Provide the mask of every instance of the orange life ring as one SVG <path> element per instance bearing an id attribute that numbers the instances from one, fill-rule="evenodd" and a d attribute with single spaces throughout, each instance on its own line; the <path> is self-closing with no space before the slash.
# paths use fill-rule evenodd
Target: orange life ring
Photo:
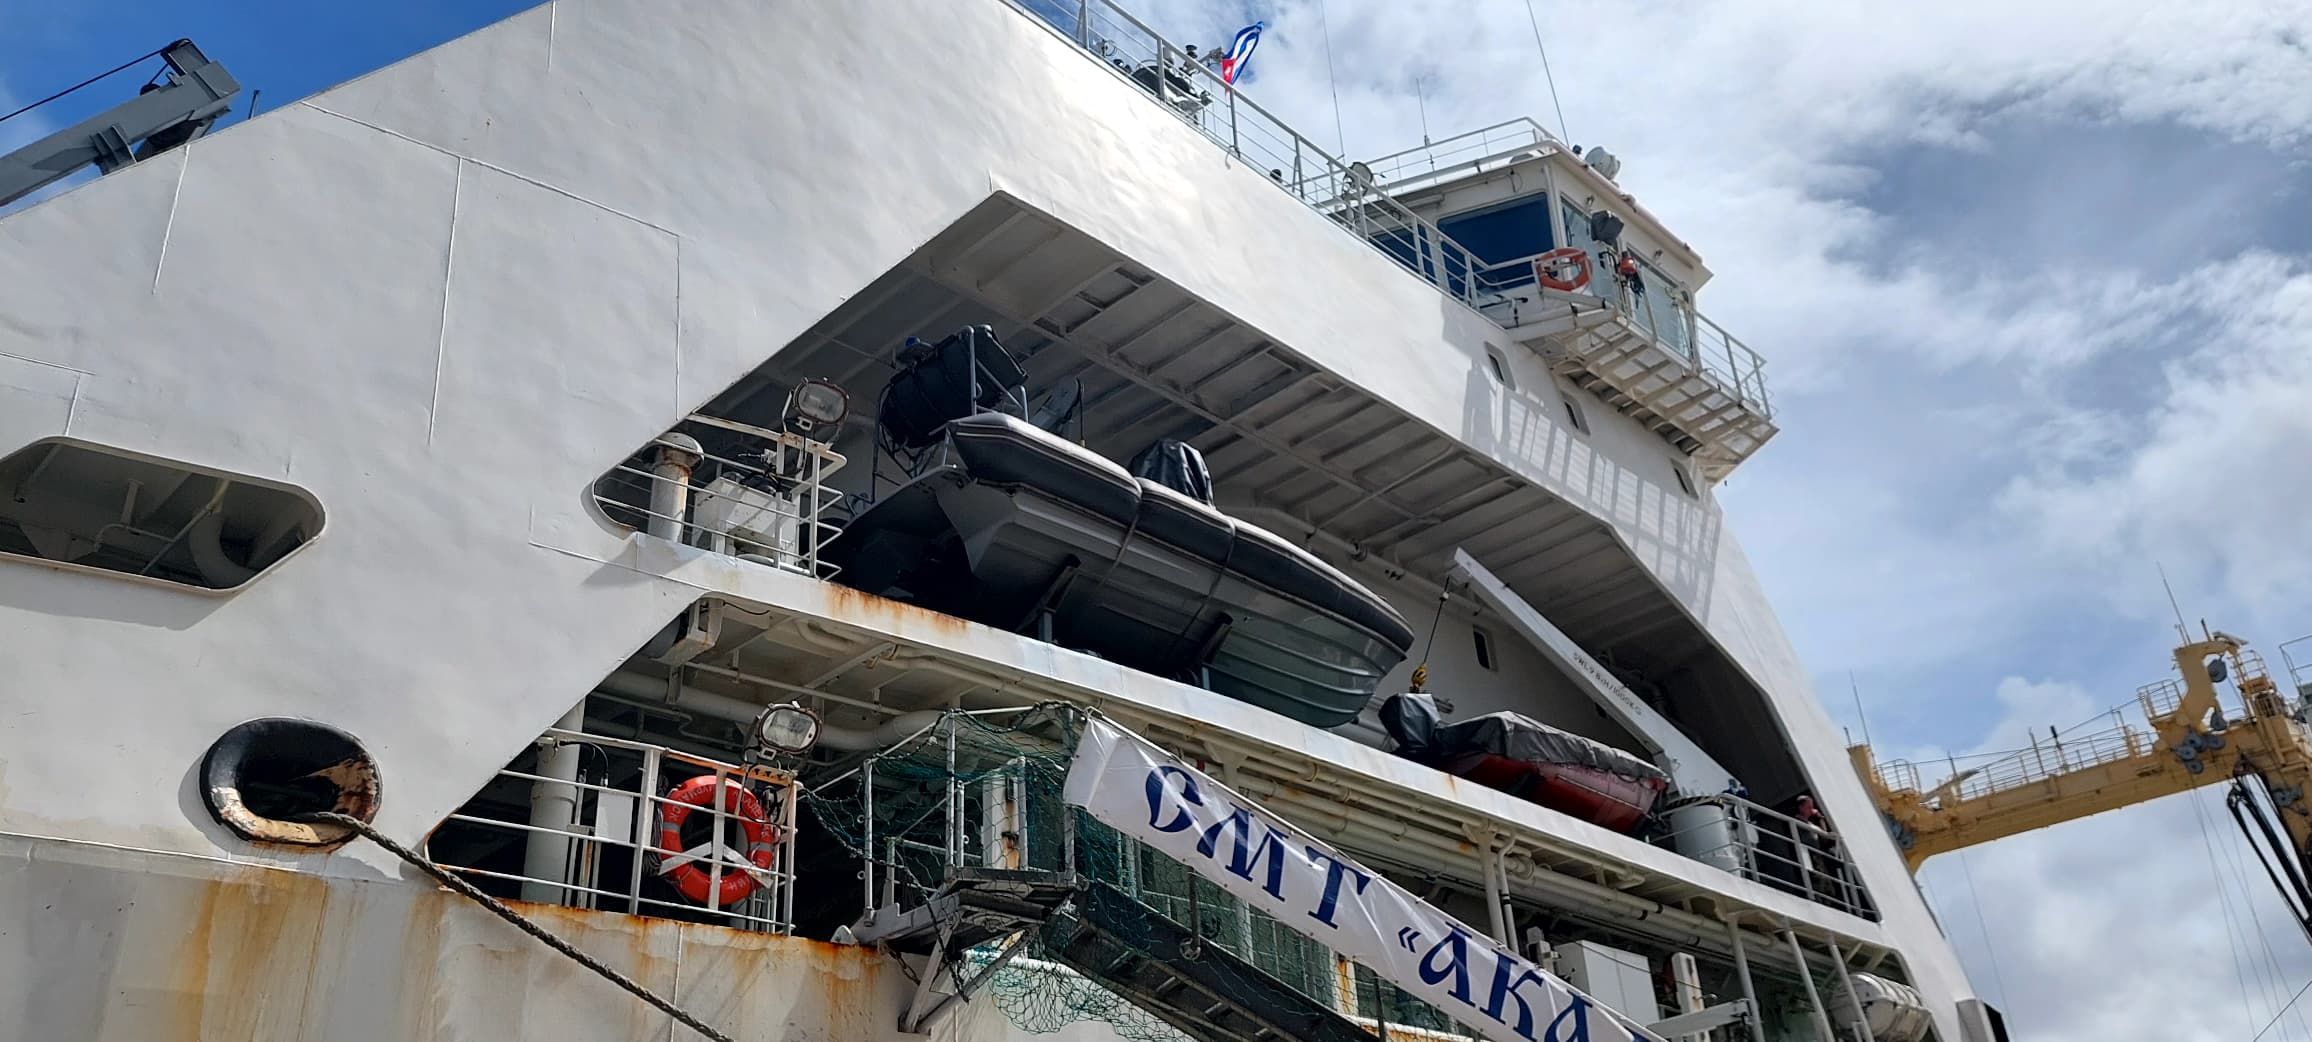
<path id="1" fill-rule="evenodd" d="M 718 806 L 743 829 L 748 845 L 744 860 L 755 869 L 767 871 L 773 866 L 779 833 L 755 795 L 734 781 L 720 781 L 713 775 L 699 775 L 679 784 L 665 799 L 655 843 L 662 861 L 659 872 L 683 897 L 705 905 L 714 886 L 713 874 L 698 861 L 727 851 L 717 835 L 698 848 L 682 850 L 681 827 L 693 811 Z M 721 876 L 718 907 L 728 907 L 742 900 L 758 886 L 756 876 L 743 866 L 728 866 Z"/>
<path id="2" fill-rule="evenodd" d="M 1565 247 L 1552 250 L 1537 257 L 1533 263 L 1536 278 L 1543 287 L 1564 291 L 1577 291 L 1587 286 L 1592 278 L 1591 260 L 1587 252 L 1579 247 Z M 1559 274 L 1569 262 L 1577 271 L 1570 279 Z"/>

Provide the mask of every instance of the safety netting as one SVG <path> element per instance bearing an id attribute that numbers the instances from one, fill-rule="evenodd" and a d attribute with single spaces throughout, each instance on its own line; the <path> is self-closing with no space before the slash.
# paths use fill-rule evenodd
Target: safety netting
<path id="1" fill-rule="evenodd" d="M 912 907 L 938 891 L 955 866 L 1044 870 L 1108 883 L 1173 924 L 1194 925 L 1186 951 L 1150 950 L 1173 942 L 1164 937 L 1102 937 L 1153 959 L 1204 958 L 1197 971 L 1224 990 L 1254 995 L 1279 983 L 1330 1010 L 1456 1034 L 1447 1018 L 1290 928 L 1241 903 L 1185 866 L 1113 831 L 1063 799 L 1080 715 L 1067 706 L 994 713 L 950 712 L 908 737 L 809 787 L 805 805 L 834 839 L 867 864 L 873 904 Z M 1065 964 L 1042 930 L 1029 930 L 1021 948 L 988 978 L 973 999 L 991 1003 L 1023 1032 L 1054 1033 L 1076 1023 L 1100 1022 L 1130 1042 L 1177 1042 L 1188 1037 L 1134 1001 Z M 961 973 L 967 980 L 998 958 L 1010 937 L 985 942 L 967 954 Z"/>

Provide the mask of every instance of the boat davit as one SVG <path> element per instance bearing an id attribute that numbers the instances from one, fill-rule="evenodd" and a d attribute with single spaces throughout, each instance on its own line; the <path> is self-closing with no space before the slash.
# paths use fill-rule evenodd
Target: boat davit
<path id="1" fill-rule="evenodd" d="M 1276 535 L 1213 507 L 1210 477 L 1194 448 L 1170 439 L 1148 447 L 1129 470 L 1059 434 L 1078 405 L 1066 391 L 1051 395 L 1030 421 L 1024 375 L 987 327 L 970 327 L 933 345 L 911 340 L 879 402 L 879 448 L 907 468 L 908 480 L 862 509 L 826 551 L 840 583 L 1044 639 L 1143 670 L 1180 679 L 1323 728 L 1347 723 L 1367 705 L 1382 676 L 1404 659 L 1414 636 L 1399 612 L 1364 586 Z"/>
<path id="2" fill-rule="evenodd" d="M 1403 756 L 1607 828 L 1626 833 L 1642 821 L 1669 786 L 1665 772 L 1634 755 L 1512 712 L 1498 712 L 1449 723 L 1443 722 L 1433 697 L 1420 691 L 1394 695 L 1381 706 L 1381 721 Z"/>

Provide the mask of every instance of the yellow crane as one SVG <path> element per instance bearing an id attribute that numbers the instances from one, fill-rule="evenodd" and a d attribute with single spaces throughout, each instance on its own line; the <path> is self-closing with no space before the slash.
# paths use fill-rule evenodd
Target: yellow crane
<path id="1" fill-rule="evenodd" d="M 2312 936 L 2312 892 L 2305 866 L 2312 853 L 2312 733 L 2271 679 L 2260 656 L 2236 639 L 2218 630 L 2174 649 L 2179 677 L 2140 688 L 2137 701 L 2149 730 L 2124 725 L 2072 738 L 2055 737 L 1981 767 L 1955 771 L 1931 787 L 1923 786 L 1917 764 L 1899 761 L 1876 763 L 1867 744 L 1851 746 L 1849 754 L 1914 872 L 1930 856 L 2211 785 L 2230 784 L 2229 809 L 2305 928 Z M 2217 687 L 2229 676 L 2240 698 L 2228 712 Z"/>

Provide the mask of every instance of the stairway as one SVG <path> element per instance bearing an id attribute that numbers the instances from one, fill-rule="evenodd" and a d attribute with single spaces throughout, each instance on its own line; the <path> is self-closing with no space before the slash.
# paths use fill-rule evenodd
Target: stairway
<path id="1" fill-rule="evenodd" d="M 904 909 L 888 905 L 852 928 L 855 939 L 861 944 L 880 944 L 891 951 L 913 955 L 954 954 L 1042 925 L 1075 891 L 1069 877 L 1047 870 L 958 867 L 951 869 L 942 885 L 923 903 Z"/>
<path id="2" fill-rule="evenodd" d="M 918 1032 L 946 1007 L 971 997 L 1033 937 L 1041 937 L 1050 958 L 1110 990 L 1198 1042 L 1371 1042 L 1377 1037 L 1316 998 L 1301 993 L 1239 957 L 1196 937 L 1193 932 L 1107 882 L 1079 886 L 1061 873 L 1038 870 L 957 867 L 926 901 L 907 909 L 887 905 L 851 928 L 859 944 L 879 944 L 892 953 L 924 957 L 916 998 L 899 1020 L 902 1031 Z M 1004 942 L 996 958 L 966 978 L 964 952 L 995 942 Z M 953 987 L 945 995 L 934 986 L 944 977 Z"/>
<path id="3" fill-rule="evenodd" d="M 1196 937 L 1193 932 L 1110 884 L 1093 881 L 1074 906 L 1062 909 L 1043 926 L 1042 937 L 1052 957 L 1128 1000 L 1198 1042 L 1373 1042 L 1378 1037 L 1322 1002 L 1291 987 L 1235 955 Z"/>

